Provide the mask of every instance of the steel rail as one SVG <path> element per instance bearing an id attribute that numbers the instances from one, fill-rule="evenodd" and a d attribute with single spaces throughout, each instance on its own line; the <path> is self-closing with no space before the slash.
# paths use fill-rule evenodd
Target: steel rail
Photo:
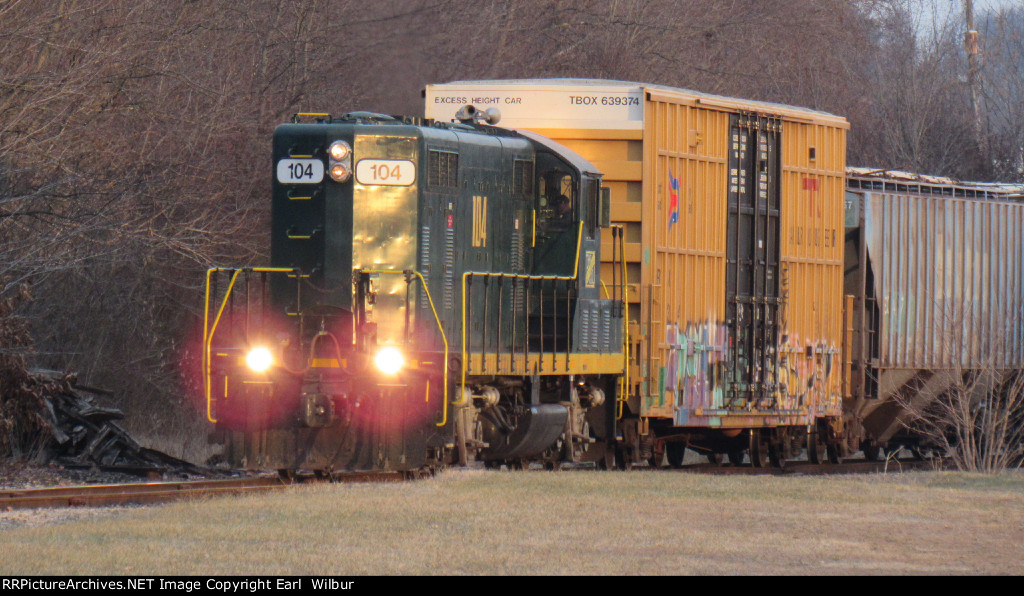
<path id="1" fill-rule="evenodd" d="M 284 479 L 277 477 L 166 482 L 136 483 L 24 489 L 8 489 L 0 491 L 0 510 L 43 508 L 90 507 L 151 504 L 227 495 L 253 494 L 283 489 L 305 483 L 322 482 L 384 482 L 405 480 L 406 476 L 398 473 L 348 473 L 335 475 L 328 479 L 320 479 L 311 475 Z"/>
<path id="2" fill-rule="evenodd" d="M 770 466 L 755 468 L 748 463 L 738 466 L 730 464 L 717 465 L 708 463 L 685 464 L 680 468 L 663 467 L 657 468 L 634 467 L 635 470 L 649 469 L 659 472 L 692 473 L 715 475 L 770 475 L 777 476 L 800 475 L 848 475 L 881 473 L 896 474 L 903 472 L 945 469 L 943 461 L 931 459 L 919 460 L 909 458 L 872 461 L 857 459 L 845 459 L 839 464 L 826 463 L 816 464 L 805 461 L 788 460 L 782 468 Z"/>

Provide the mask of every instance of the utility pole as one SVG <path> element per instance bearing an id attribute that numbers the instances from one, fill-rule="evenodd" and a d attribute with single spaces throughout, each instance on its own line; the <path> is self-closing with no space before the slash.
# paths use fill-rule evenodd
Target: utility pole
<path id="1" fill-rule="evenodd" d="M 970 91 L 974 122 L 975 143 L 983 162 L 987 164 L 987 153 L 983 135 L 981 107 L 979 100 L 979 32 L 974 28 L 973 7 L 973 0 L 964 0 L 965 8 L 966 30 L 964 37 L 964 46 L 968 62 L 968 85 Z"/>

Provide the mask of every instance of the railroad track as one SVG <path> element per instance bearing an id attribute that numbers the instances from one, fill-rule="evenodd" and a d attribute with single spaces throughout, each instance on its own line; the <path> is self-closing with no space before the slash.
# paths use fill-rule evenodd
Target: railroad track
<path id="1" fill-rule="evenodd" d="M 303 483 L 326 482 L 395 482 L 410 478 L 397 473 L 347 473 L 325 478 L 314 475 L 298 475 L 283 478 L 279 476 L 173 482 L 134 483 L 29 489 L 12 489 L 0 491 L 0 510 L 40 508 L 93 507 L 136 504 L 142 505 L 216 496 L 249 494 L 278 490 Z M 934 469 L 935 463 L 931 461 L 899 460 L 873 462 L 856 460 L 837 464 L 812 464 L 804 462 L 788 462 L 785 468 L 753 468 L 749 466 L 690 464 L 677 469 L 666 468 L 650 469 L 660 472 L 755 475 L 811 475 L 895 472 Z M 634 468 L 638 470 L 651 468 Z"/>
<path id="2" fill-rule="evenodd" d="M 677 469 L 667 468 L 658 468 L 666 471 L 730 475 L 730 474 L 749 475 L 828 475 L 878 473 L 886 472 L 895 473 L 916 470 L 933 470 L 942 465 L 935 460 L 891 459 L 887 461 L 846 460 L 838 464 L 815 464 L 804 461 L 788 461 L 783 468 L 768 467 L 754 468 L 746 464 L 741 466 L 704 464 L 689 464 Z"/>
<path id="3" fill-rule="evenodd" d="M 173 482 L 132 483 L 31 489 L 11 489 L 0 491 L 0 510 L 40 508 L 86 507 L 160 503 L 193 498 L 202 498 L 216 496 L 250 494 L 278 490 L 301 483 L 324 482 L 387 482 L 404 480 L 404 476 L 397 474 L 371 473 L 337 474 L 329 479 L 303 475 L 283 478 L 277 476 Z"/>

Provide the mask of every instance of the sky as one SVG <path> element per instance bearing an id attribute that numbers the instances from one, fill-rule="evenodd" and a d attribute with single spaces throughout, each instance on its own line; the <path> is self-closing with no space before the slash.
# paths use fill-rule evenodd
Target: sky
<path id="1" fill-rule="evenodd" d="M 915 0 L 921 7 L 922 16 L 937 15 L 941 18 L 948 17 L 952 12 L 959 16 L 963 14 L 965 4 L 964 0 Z M 974 0 L 974 11 L 976 20 L 986 12 L 1016 6 L 1024 6 L 1024 0 Z"/>
<path id="2" fill-rule="evenodd" d="M 919 19 L 917 28 L 918 34 L 927 37 L 930 32 L 944 30 L 948 22 L 952 19 L 962 24 L 964 16 L 964 0 L 907 0 L 910 5 L 916 7 Z M 984 29 L 984 22 L 985 14 L 1007 8 L 1018 7 L 1024 7 L 1024 0 L 974 0 L 974 16 L 976 29 Z"/>

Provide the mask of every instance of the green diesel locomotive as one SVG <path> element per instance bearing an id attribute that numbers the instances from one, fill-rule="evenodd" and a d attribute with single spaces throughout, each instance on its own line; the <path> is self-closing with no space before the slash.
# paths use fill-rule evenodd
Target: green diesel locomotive
<path id="1" fill-rule="evenodd" d="M 226 460 L 235 467 L 284 470 L 420 472 L 444 465 L 482 461 L 489 466 L 590 461 L 608 463 L 613 456 L 616 397 L 625 367 L 623 275 L 602 284 L 600 228 L 609 226 L 608 194 L 601 191 L 601 172 L 577 154 L 539 135 L 494 127 L 498 114 L 467 108 L 455 122 L 433 122 L 358 111 L 338 118 L 325 114 L 301 114 L 274 132 L 271 266 L 208 271 L 202 376 L 208 417 L 225 446 Z M 621 241 L 615 241 L 611 261 L 622 264 Z"/>

